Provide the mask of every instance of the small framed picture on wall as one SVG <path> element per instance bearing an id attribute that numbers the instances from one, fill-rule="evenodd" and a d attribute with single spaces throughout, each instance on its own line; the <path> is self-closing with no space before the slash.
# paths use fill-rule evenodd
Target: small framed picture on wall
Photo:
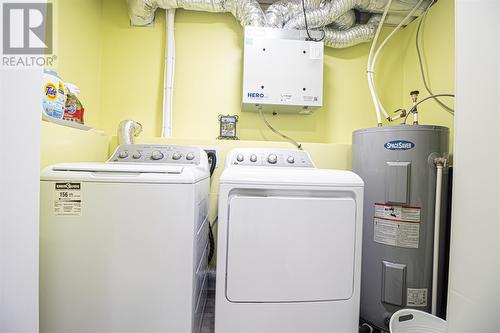
<path id="1" fill-rule="evenodd" d="M 225 139 L 238 140 L 237 133 L 237 128 L 238 116 L 236 115 L 219 115 L 220 134 L 218 138 L 219 139 Z"/>

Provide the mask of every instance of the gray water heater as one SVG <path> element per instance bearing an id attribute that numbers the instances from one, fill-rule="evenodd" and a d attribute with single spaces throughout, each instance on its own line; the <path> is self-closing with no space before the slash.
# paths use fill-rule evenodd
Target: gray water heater
<path id="1" fill-rule="evenodd" d="M 401 125 L 356 130 L 353 134 L 353 170 L 365 181 L 363 235 L 361 297 L 360 313 L 362 320 L 383 330 L 388 330 L 389 319 L 393 313 L 402 308 L 411 308 L 431 312 L 436 174 L 436 167 L 433 162 L 434 158 L 448 156 L 449 140 L 449 128 L 437 126 Z M 443 168 L 440 249 L 440 254 L 444 254 L 445 215 L 447 202 L 447 170 Z M 442 300 L 438 300 L 438 307 L 442 307 Z M 440 272 L 440 280 L 445 280 Z"/>

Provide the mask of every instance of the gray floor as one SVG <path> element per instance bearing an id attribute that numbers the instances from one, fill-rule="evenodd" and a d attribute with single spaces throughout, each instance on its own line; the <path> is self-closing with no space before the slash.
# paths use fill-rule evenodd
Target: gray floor
<path id="1" fill-rule="evenodd" d="M 214 333 L 215 304 L 215 295 L 216 275 L 214 270 L 209 270 L 208 275 L 208 283 L 207 287 L 208 291 L 207 296 L 207 301 L 202 321 L 202 327 L 200 333 Z"/>
<path id="2" fill-rule="evenodd" d="M 202 322 L 202 327 L 200 333 L 213 333 L 214 331 L 214 325 L 215 303 L 215 291 L 209 290 L 207 296 L 207 304 L 206 302 L 205 310 Z"/>

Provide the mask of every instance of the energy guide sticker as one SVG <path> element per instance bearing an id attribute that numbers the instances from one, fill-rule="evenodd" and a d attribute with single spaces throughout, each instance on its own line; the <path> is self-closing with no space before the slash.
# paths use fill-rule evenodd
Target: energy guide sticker
<path id="1" fill-rule="evenodd" d="M 82 216 L 82 196 L 81 192 L 82 190 L 80 182 L 65 182 L 63 183 L 55 183 L 54 198 L 54 215 L 59 216 Z"/>

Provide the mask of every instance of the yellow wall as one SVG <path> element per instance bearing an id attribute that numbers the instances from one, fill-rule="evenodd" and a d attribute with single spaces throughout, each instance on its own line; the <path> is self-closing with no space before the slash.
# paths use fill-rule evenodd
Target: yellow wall
<path id="1" fill-rule="evenodd" d="M 427 16 L 425 24 L 421 30 L 422 42 L 420 47 L 423 52 L 428 81 L 430 80 L 431 90 L 435 93 L 454 93 L 455 72 L 454 15 L 454 0 L 439 0 L 430 10 Z M 404 60 L 404 67 L 403 88 L 405 106 L 409 107 L 412 103 L 408 93 L 413 90 L 420 90 L 420 97 L 428 96 L 421 78 L 415 46 L 415 35 L 418 22 L 413 22 L 401 35 L 408 43 Z M 453 152 L 453 116 L 445 110 L 434 101 L 423 102 L 419 109 L 419 118 L 422 124 L 436 124 L 449 127 L 451 131 L 450 152 Z M 454 108 L 454 98 L 442 98 L 443 102 Z"/>
<path id="2" fill-rule="evenodd" d="M 64 81 L 76 84 L 81 90 L 80 98 L 85 108 L 85 123 L 91 126 L 101 128 L 101 67 L 102 45 L 102 5 L 101 0 L 54 0 L 55 20 L 55 28 L 54 33 L 55 47 L 54 52 L 57 58 L 53 68 L 61 77 Z M 42 121 L 41 142 L 41 159 L 40 163 L 42 168 L 54 163 L 65 162 L 102 161 L 106 160 L 108 150 L 109 136 L 101 131 L 85 131 Z"/>
<path id="3" fill-rule="evenodd" d="M 109 136 L 103 132 L 95 130 L 85 131 L 63 126 L 43 121 L 42 125 L 40 145 L 42 154 L 40 164 L 42 168 L 55 163 L 68 162 L 96 162 L 105 161 L 108 156 L 108 150 Z"/>
<path id="4" fill-rule="evenodd" d="M 102 45 L 102 0 L 53 0 L 56 20 L 54 35 L 56 44 L 55 53 L 57 57 L 54 69 L 64 81 L 76 84 L 81 90 L 80 98 L 85 108 L 85 121 L 89 126 L 101 127 L 101 67 Z"/>
<path id="5" fill-rule="evenodd" d="M 177 10 L 175 20 L 176 64 L 174 92 L 173 136 L 180 138 L 213 139 L 218 135 L 218 114 L 238 114 L 240 118 L 238 125 L 238 136 L 244 140 L 280 140 L 275 135 L 267 130 L 258 114 L 241 112 L 241 98 L 243 29 L 231 15 Z M 102 92 L 103 128 L 110 133 L 114 133 L 117 124 L 121 119 L 132 118 L 144 124 L 144 136 L 157 137 L 160 132 L 163 90 L 163 71 L 165 43 L 165 11 L 157 10 L 154 27 L 130 27 L 125 3 L 120 1 L 103 0 L 104 27 L 103 32 Z M 307 116 L 286 115 L 270 116 L 272 124 L 300 141 L 317 142 L 350 143 L 352 130 L 375 125 L 375 119 L 366 82 L 366 66 L 369 43 L 344 50 L 325 48 L 324 107 Z M 390 46 L 382 53 L 377 80 L 381 96 L 386 102 L 388 108 L 394 109 L 400 105 L 402 96 L 403 61 L 404 51 L 400 49 L 397 35 Z"/>
<path id="6" fill-rule="evenodd" d="M 163 70 L 165 43 L 165 12 L 158 9 L 153 27 L 130 27 L 125 1 L 109 0 L 56 0 L 58 7 L 58 71 L 63 78 L 80 86 L 88 123 L 113 136 L 120 120 L 133 119 L 143 123 L 143 140 L 153 140 L 160 134 L 163 91 Z M 219 14 L 178 10 L 176 14 L 176 67 L 174 93 L 173 135 L 176 140 L 190 139 L 194 144 L 213 140 L 218 134 L 218 114 L 239 114 L 238 134 L 241 139 L 260 146 L 265 145 L 263 140 L 280 141 L 277 137 L 266 128 L 256 113 L 241 113 L 242 28 L 230 14 Z M 350 144 L 352 131 L 359 128 L 374 126 L 375 118 L 366 82 L 366 61 L 370 44 L 365 44 L 347 49 L 325 49 L 324 86 L 324 107 L 310 116 L 278 115 L 269 119 L 274 126 L 302 142 L 319 143 Z M 381 100 L 388 111 L 410 106 L 408 92 L 416 88 L 424 95 L 414 51 L 414 37 L 416 21 L 394 36 L 382 53 L 376 69 L 376 81 Z M 431 10 L 423 33 L 426 57 L 433 85 L 436 91 L 453 91 L 453 23 L 453 0 L 440 0 Z M 421 107 L 421 122 L 452 126 L 452 117 L 430 102 Z M 349 165 L 345 155 L 338 155 L 342 165 Z M 323 154 L 333 154 L 325 147 Z M 385 27 L 382 37 L 391 30 Z M 213 142 L 223 147 L 227 143 Z M 246 145 L 243 141 L 235 145 Z"/>

